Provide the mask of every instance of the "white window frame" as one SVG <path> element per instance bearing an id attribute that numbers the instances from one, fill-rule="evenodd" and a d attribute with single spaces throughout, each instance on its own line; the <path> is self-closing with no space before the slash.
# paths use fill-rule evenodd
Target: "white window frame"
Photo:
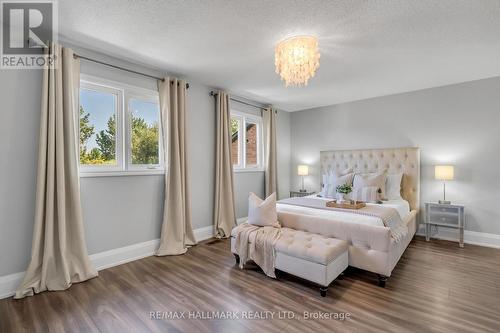
<path id="1" fill-rule="evenodd" d="M 111 94 L 115 95 L 116 101 L 115 107 L 116 123 L 115 155 L 116 165 L 87 165 L 79 163 L 80 169 L 80 173 L 91 173 L 96 171 L 108 173 L 122 171 L 123 161 L 123 156 L 120 152 L 122 151 L 123 135 L 122 126 L 118 125 L 123 121 L 120 111 L 122 109 L 123 101 L 123 90 L 118 89 L 88 81 L 80 81 L 80 89 L 90 90 L 93 91 Z M 79 128 L 79 108 L 81 104 L 78 102 L 78 129 L 77 133 L 79 138 L 80 129 Z M 78 95 L 80 95 L 80 90 Z"/>
<path id="2" fill-rule="evenodd" d="M 233 172 L 264 172 L 264 151 L 263 120 L 261 116 L 246 113 L 235 110 L 231 110 L 231 118 L 239 118 L 238 141 L 238 164 L 233 164 Z M 246 163 L 246 123 L 256 124 L 257 126 L 257 164 L 248 166 Z"/>
<path id="3" fill-rule="evenodd" d="M 99 165 L 81 165 L 79 162 L 79 171 L 80 177 L 121 176 L 146 175 L 165 174 L 163 138 L 161 118 L 160 113 L 158 118 L 159 130 L 159 164 L 155 165 L 135 165 L 131 163 L 131 118 L 130 99 L 136 99 L 159 104 L 159 96 L 158 91 L 151 90 L 97 77 L 88 75 L 81 75 L 80 84 L 80 88 L 100 91 L 108 93 L 113 93 L 117 95 L 116 112 L 116 144 L 115 142 L 117 166 Z M 79 127 L 77 132 L 79 136 Z"/>

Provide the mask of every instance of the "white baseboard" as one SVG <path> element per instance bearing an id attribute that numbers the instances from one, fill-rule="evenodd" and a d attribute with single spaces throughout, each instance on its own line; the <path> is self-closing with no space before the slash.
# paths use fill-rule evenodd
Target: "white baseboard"
<path id="1" fill-rule="evenodd" d="M 2 299 L 8 297 L 13 296 L 17 287 L 19 286 L 22 281 L 24 277 L 25 272 L 18 272 L 20 273 L 16 273 L 0 277 L 0 299 Z"/>
<path id="2" fill-rule="evenodd" d="M 495 248 L 500 248 L 500 235 L 496 234 L 477 232 L 465 230 L 464 233 L 464 243 L 469 244 Z M 459 233 L 458 229 L 451 228 L 439 227 L 436 233 L 434 225 L 432 228 L 431 237 L 438 239 L 454 241 L 458 241 L 459 237 Z M 425 225 L 421 224 L 416 235 L 425 236 Z"/>
<path id="3" fill-rule="evenodd" d="M 147 257 L 152 256 L 155 252 L 159 245 L 159 239 L 157 239 L 148 241 L 127 246 L 102 252 L 90 255 L 90 259 L 95 268 L 99 271 L 108 268 L 116 266 Z M 11 275 L 0 276 L 0 299 L 12 296 L 24 277 L 25 272 L 10 274 Z M 209 226 L 193 230 L 195 238 L 198 242 L 208 239 L 214 236 L 214 226 Z"/>
<path id="4" fill-rule="evenodd" d="M 102 252 L 90 255 L 90 259 L 95 268 L 99 271 L 108 268 L 120 265 L 129 262 L 151 256 L 154 254 L 159 245 L 159 239 L 156 239 L 123 247 Z"/>
<path id="5" fill-rule="evenodd" d="M 215 230 L 214 226 L 209 226 L 205 227 L 196 229 L 193 230 L 195 238 L 197 242 L 203 241 L 211 238 L 214 237 L 215 231 Z"/>

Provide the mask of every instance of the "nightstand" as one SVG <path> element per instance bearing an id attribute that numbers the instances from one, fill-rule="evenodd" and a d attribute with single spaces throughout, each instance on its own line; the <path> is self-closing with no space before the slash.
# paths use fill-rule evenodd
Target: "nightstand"
<path id="1" fill-rule="evenodd" d="M 465 208 L 463 205 L 431 203 L 425 203 L 425 218 L 426 236 L 426 240 L 429 241 L 430 237 L 431 226 L 434 225 L 458 229 L 460 234 L 459 241 L 459 246 L 463 248 L 464 243 L 465 212 Z"/>
<path id="2" fill-rule="evenodd" d="M 294 191 L 290 191 L 290 197 L 302 197 L 314 194 L 316 192 L 308 192 Z"/>

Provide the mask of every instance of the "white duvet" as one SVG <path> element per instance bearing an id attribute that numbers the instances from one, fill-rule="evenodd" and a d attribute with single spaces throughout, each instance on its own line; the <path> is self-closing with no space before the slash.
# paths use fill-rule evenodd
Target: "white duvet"
<path id="1" fill-rule="evenodd" d="M 281 203 L 277 202 L 277 209 L 278 213 L 283 212 L 314 216 L 317 217 L 330 219 L 338 221 L 377 226 L 384 226 L 383 221 L 377 217 L 369 216 L 333 210 L 316 209 L 312 208 Z M 398 212 L 402 220 L 405 221 L 410 211 L 409 203 L 403 199 L 391 200 L 385 201 L 381 204 L 373 204 L 367 203 L 367 205 L 378 205 L 395 208 Z M 333 199 L 318 197 L 315 195 L 311 195 L 306 197 L 324 201 L 330 201 Z"/>

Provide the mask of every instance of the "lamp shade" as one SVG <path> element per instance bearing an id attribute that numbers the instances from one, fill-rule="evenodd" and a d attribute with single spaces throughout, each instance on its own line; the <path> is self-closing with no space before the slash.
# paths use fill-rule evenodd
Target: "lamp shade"
<path id="1" fill-rule="evenodd" d="M 306 165 L 298 165 L 298 175 L 301 176 L 307 176 L 308 174 L 308 166 Z"/>
<path id="2" fill-rule="evenodd" d="M 454 166 L 450 165 L 436 165 L 435 168 L 435 179 L 440 180 L 453 180 L 454 178 Z"/>

